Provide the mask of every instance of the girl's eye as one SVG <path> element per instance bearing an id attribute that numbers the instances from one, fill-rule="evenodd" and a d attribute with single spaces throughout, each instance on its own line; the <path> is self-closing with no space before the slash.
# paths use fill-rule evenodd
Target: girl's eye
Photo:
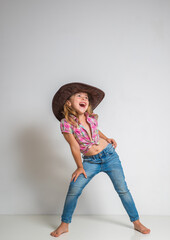
<path id="1" fill-rule="evenodd" d="M 82 95 L 80 94 L 76 95 L 79 97 Z M 87 99 L 88 99 L 88 96 L 84 97 Z"/>

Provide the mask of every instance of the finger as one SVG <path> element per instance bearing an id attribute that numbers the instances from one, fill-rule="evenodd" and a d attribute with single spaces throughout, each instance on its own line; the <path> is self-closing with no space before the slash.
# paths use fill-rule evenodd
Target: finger
<path id="1" fill-rule="evenodd" d="M 79 175 L 80 174 L 76 174 L 74 181 L 74 183 L 77 179 Z"/>
<path id="2" fill-rule="evenodd" d="M 84 172 L 84 176 L 87 178 L 86 172 L 85 174 Z"/>
<path id="3" fill-rule="evenodd" d="M 71 181 L 74 179 L 75 175 L 76 174 L 72 175 Z"/>
<path id="4" fill-rule="evenodd" d="M 74 180 L 74 182 L 77 180 L 78 176 L 76 176 Z"/>

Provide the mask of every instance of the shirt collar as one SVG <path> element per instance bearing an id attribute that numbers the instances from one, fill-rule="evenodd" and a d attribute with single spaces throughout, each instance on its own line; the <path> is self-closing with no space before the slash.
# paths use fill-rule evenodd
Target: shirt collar
<path id="1" fill-rule="evenodd" d="M 70 114 L 71 117 L 77 122 L 78 122 L 78 118 L 72 114 Z M 88 112 L 87 112 L 84 113 L 87 119 L 89 116 Z"/>

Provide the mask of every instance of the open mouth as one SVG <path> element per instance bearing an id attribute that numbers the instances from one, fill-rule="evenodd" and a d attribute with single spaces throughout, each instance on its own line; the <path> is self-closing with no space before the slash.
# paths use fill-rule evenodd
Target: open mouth
<path id="1" fill-rule="evenodd" d="M 85 108 L 86 106 L 86 104 L 85 103 L 81 103 L 79 104 L 80 106 Z"/>

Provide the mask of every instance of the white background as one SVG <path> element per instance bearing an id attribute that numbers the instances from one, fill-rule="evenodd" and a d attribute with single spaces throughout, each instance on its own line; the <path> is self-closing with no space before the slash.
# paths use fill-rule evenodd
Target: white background
<path id="1" fill-rule="evenodd" d="M 0 128 L 1 138 L 0 197 L 0 214 L 61 214 L 71 175 L 76 168 L 69 146 L 60 131 L 59 122 L 53 114 L 51 106 L 53 96 L 62 85 L 72 81 L 83 82 L 100 88 L 105 92 L 106 96 L 94 112 L 99 115 L 99 128 L 107 137 L 116 139 L 117 145 L 116 151 L 120 157 L 128 186 L 134 199 L 139 214 L 170 215 L 170 157 L 169 153 L 170 119 L 169 98 L 170 86 L 170 14 L 170 2 L 166 0 L 129 0 L 45 0 L 3 0 L 1 4 L 1 65 L 0 108 L 1 123 Z M 108 176 L 101 172 L 87 185 L 79 199 L 74 214 L 127 214 Z"/>

